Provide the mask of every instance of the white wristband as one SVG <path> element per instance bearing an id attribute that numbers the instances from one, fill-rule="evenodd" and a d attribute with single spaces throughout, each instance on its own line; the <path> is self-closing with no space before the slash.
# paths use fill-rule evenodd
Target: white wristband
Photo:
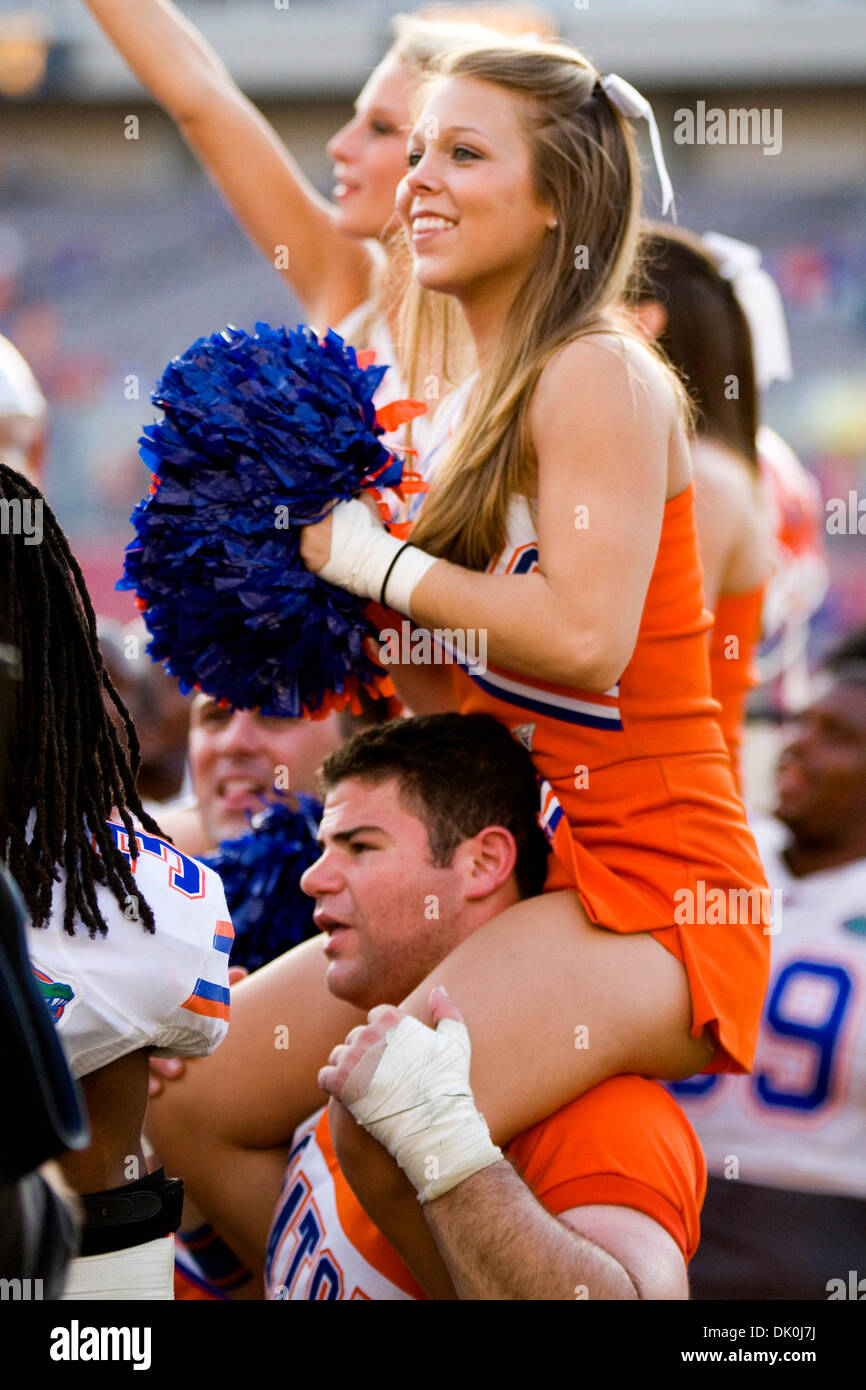
<path id="1" fill-rule="evenodd" d="M 436 559 L 390 535 L 361 500 L 352 499 L 338 503 L 331 513 L 331 543 L 329 559 L 323 568 L 318 571 L 319 577 L 364 598 L 380 600 L 386 575 L 388 603 L 408 615 L 411 592 Z"/>
<path id="2" fill-rule="evenodd" d="M 409 616 L 411 596 L 415 588 L 431 566 L 436 563 L 437 557 L 430 556 L 418 548 L 404 542 L 402 551 L 398 555 L 382 591 L 376 596 L 385 605 Z"/>
<path id="3" fill-rule="evenodd" d="M 420 1203 L 435 1200 L 477 1172 L 503 1158 L 501 1150 L 492 1143 L 487 1125 L 475 1106 L 469 1083 L 470 1039 L 464 1024 L 448 1017 L 440 1021 L 435 1032 L 414 1018 L 405 1018 L 385 1035 L 385 1048 L 375 1072 L 362 1097 L 346 1106 L 358 1122 L 390 1152 L 417 1190 Z"/>

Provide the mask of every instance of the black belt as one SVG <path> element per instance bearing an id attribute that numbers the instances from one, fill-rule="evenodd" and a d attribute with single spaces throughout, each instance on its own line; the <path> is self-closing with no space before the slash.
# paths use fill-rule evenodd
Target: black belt
<path id="1" fill-rule="evenodd" d="M 85 1256 L 99 1255 L 137 1246 L 174 1233 L 180 1226 L 184 1192 L 182 1179 L 166 1179 L 164 1169 L 160 1168 L 143 1179 L 113 1189 L 83 1195 L 80 1199 L 83 1211 L 80 1255 Z"/>

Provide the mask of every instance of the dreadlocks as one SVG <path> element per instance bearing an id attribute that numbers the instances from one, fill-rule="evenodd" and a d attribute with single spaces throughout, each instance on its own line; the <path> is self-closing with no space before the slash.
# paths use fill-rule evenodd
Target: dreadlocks
<path id="1" fill-rule="evenodd" d="M 134 725 L 105 668 L 98 648 L 95 616 L 80 567 L 57 520 L 37 488 L 10 468 L 0 463 L 0 490 L 4 525 L 0 540 L 0 641 L 20 652 L 21 681 L 14 683 L 5 722 L 9 756 L 5 789 L 0 787 L 0 850 L 24 897 L 34 925 L 44 927 L 50 914 L 53 888 L 62 866 L 67 884 L 63 930 L 74 936 L 76 915 L 87 927 L 92 938 L 109 930 L 97 904 L 96 884 L 106 884 L 122 906 L 134 897 L 144 929 L 155 931 L 152 909 L 142 899 L 126 858 L 116 846 L 105 820 L 116 806 L 133 848 L 136 834 L 131 811 L 145 829 L 160 836 L 159 826 L 141 807 L 135 781 L 139 760 L 139 744 Z M 9 524 L 10 517 L 32 512 L 41 517 L 41 538 L 17 534 L 23 527 Z M 125 730 L 128 754 L 102 697 L 106 692 Z"/>

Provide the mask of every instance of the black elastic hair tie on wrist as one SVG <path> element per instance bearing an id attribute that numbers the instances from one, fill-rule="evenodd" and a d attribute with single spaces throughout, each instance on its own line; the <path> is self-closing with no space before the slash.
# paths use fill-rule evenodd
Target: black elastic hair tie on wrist
<path id="1" fill-rule="evenodd" d="M 395 554 L 392 559 L 385 574 L 381 588 L 379 601 L 381 606 L 387 606 L 386 599 L 386 587 L 397 562 L 406 549 L 410 548 L 411 542 L 406 541 Z"/>

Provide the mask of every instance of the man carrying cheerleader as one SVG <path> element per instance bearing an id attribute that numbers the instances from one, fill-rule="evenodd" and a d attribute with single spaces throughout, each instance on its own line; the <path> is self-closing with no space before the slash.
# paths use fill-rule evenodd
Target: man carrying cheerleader
<path id="1" fill-rule="evenodd" d="M 468 1083 L 469 1039 L 448 996 L 432 1000 L 438 1031 L 406 1019 L 412 1039 L 400 1037 L 396 1089 L 407 1088 L 423 1112 L 415 1135 L 404 1136 L 402 1160 L 414 1145 L 425 1181 L 424 1201 L 434 1239 L 424 1264 L 410 1271 L 358 1205 L 334 1157 L 326 1111 L 314 1115 L 292 1135 L 280 1131 L 280 1117 L 290 1108 L 284 1047 L 303 1047 L 303 1017 L 287 1017 L 277 967 L 271 965 L 235 988 L 235 1023 L 221 1056 L 193 1066 L 152 1105 L 151 1134 L 166 1161 L 185 1176 L 190 1193 L 240 1254 L 265 1271 L 268 1297 L 279 1300 L 328 1298 L 677 1299 L 687 1297 L 686 1265 L 696 1245 L 704 1176 L 701 1153 L 680 1109 L 659 1084 L 632 1076 L 607 1081 L 518 1138 L 504 1156 L 488 1144 L 490 1165 L 440 1197 L 437 1184 L 460 1158 L 429 1129 L 445 1134 L 447 1112 L 462 1112 L 479 1131 Z M 315 920 L 324 934 L 297 949 L 327 956 L 329 990 L 346 1004 L 347 1029 L 374 1005 L 396 1005 L 448 951 L 508 905 L 536 892 L 546 870 L 547 846 L 537 824 L 537 784 L 528 753 L 490 717 L 446 714 L 397 722 L 361 734 L 325 761 L 322 777 L 326 798 L 320 832 L 321 857 L 304 875 L 303 886 L 316 900 Z M 329 1075 L 328 1089 L 336 1091 L 370 1030 L 365 1028 Z M 377 1038 L 401 1020 L 395 1008 L 375 1009 L 373 1029 Z M 509 1212 L 508 1225 L 488 1219 L 493 1205 Z"/>

